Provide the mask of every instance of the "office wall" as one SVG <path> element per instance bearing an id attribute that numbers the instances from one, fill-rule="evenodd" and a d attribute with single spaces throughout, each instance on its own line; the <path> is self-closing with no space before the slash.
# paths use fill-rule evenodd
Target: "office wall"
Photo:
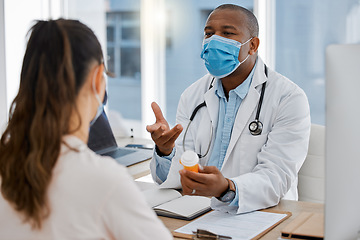
<path id="1" fill-rule="evenodd" d="M 22 61 L 26 45 L 26 35 L 31 26 L 34 24 L 34 20 L 47 18 L 49 16 L 50 6 L 49 1 L 39 0 L 34 0 L 30 1 L 24 0 L 19 0 L 15 1 L 9 0 L 1 0 L 0 5 L 0 14 L 1 12 L 0 23 L 1 28 L 0 31 L 0 133 L 4 130 L 5 125 L 7 121 L 7 115 L 10 105 L 18 91 Z M 56 0 L 53 0 L 53 6 Z"/>
<path id="2" fill-rule="evenodd" d="M 6 122 L 7 114 L 7 103 L 6 84 L 6 78 L 5 57 L 5 31 L 4 10 L 4 0 L 0 0 L 0 133 L 4 132 L 3 131 L 3 128 Z"/>
<path id="3" fill-rule="evenodd" d="M 67 17 L 79 19 L 81 20 L 92 28 L 103 46 L 105 45 L 105 16 L 104 12 L 105 4 L 103 0 L 95 0 L 91 1 L 81 0 L 72 1 L 64 0 L 19 0 L 15 1 L 11 0 L 0 0 L 0 134 L 6 123 L 8 110 L 12 102 L 18 91 L 22 62 L 27 40 L 26 35 L 30 28 L 35 22 L 35 20 L 51 19 L 56 19 L 60 17 Z"/>
<path id="4" fill-rule="evenodd" d="M 44 16 L 44 5 L 42 0 L 35 0 L 29 1 L 25 0 L 17 1 L 5 0 L 4 8 L 5 26 L 5 38 L 6 70 L 6 79 L 7 101 L 7 108 L 10 105 L 17 93 L 19 84 L 22 61 L 26 45 L 26 35 L 30 27 L 32 26 L 35 19 L 42 19 Z"/>
<path id="5" fill-rule="evenodd" d="M 106 5 L 104 0 L 90 0 L 92 1 L 84 0 L 72 0 L 67 2 L 67 18 L 76 19 L 80 20 L 80 21 L 88 26 L 92 29 L 99 40 L 103 48 L 104 56 L 106 56 L 106 25 L 105 20 L 106 22 L 105 9 Z"/>

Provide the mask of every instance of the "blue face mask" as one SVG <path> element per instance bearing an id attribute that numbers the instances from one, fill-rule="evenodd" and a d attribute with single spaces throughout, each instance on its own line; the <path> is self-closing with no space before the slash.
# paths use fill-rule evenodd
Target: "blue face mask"
<path id="1" fill-rule="evenodd" d="M 205 65 L 210 74 L 217 78 L 221 78 L 225 77 L 229 75 L 233 72 L 244 62 L 245 62 L 250 55 L 248 55 L 243 61 L 239 62 L 238 57 L 241 46 L 249 42 L 253 38 L 251 38 L 244 43 L 243 44 L 237 41 L 230 39 L 225 38 L 217 35 L 214 35 L 209 38 L 204 39 L 203 44 L 203 49 L 201 53 L 201 58 L 205 60 Z"/>
<path id="2" fill-rule="evenodd" d="M 103 103 L 100 99 L 100 96 L 97 94 L 95 86 L 95 80 L 97 73 L 98 70 L 97 69 L 94 75 L 93 82 L 92 84 L 93 88 L 93 89 L 95 96 L 95 97 L 97 100 L 99 104 L 95 117 L 91 120 L 90 125 L 91 126 L 93 125 L 102 113 L 104 108 L 104 104 Z M 106 76 L 104 72 L 104 78 L 105 78 L 104 80 L 106 81 Z"/>

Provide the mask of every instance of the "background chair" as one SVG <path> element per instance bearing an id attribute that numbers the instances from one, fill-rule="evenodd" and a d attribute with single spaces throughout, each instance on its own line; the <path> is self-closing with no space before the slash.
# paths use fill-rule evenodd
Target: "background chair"
<path id="1" fill-rule="evenodd" d="M 299 201 L 307 201 L 311 202 L 324 203 L 325 193 L 325 126 L 315 124 L 311 124 L 311 129 L 309 145 L 308 153 L 304 163 L 299 172 L 299 180 L 298 185 Z"/>

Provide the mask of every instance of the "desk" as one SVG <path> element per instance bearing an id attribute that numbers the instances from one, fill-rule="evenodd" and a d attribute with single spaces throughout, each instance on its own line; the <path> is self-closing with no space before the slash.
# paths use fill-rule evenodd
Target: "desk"
<path id="1" fill-rule="evenodd" d="M 296 217 L 302 212 L 324 213 L 324 204 L 297 201 L 287 200 L 281 200 L 279 204 L 271 209 L 281 211 L 290 211 L 293 215 L 287 219 L 261 238 L 261 240 L 277 240 L 281 235 L 281 230 Z M 133 177 L 135 179 L 148 175 L 150 172 L 149 167 L 150 159 L 128 167 L 128 171 Z M 182 220 L 171 218 L 163 217 L 159 217 L 170 231 L 173 231 L 178 228 L 187 224 L 189 221 Z M 147 143 L 154 143 L 148 139 L 120 138 L 122 139 L 117 138 L 118 146 L 124 146 L 130 143 L 140 144 Z M 179 237 L 174 239 L 180 239 Z"/>
<path id="2" fill-rule="evenodd" d="M 281 223 L 268 233 L 261 238 L 261 240 L 277 240 L 281 235 L 281 230 L 297 216 L 302 212 L 324 213 L 324 204 L 297 201 L 287 200 L 281 200 L 281 202 L 276 206 L 270 209 L 281 211 L 290 211 L 292 214 L 292 216 Z M 189 221 L 174 219 L 173 218 L 159 217 L 170 231 L 172 231 L 182 226 L 186 225 Z M 180 238 L 174 238 L 177 239 L 182 239 Z"/>

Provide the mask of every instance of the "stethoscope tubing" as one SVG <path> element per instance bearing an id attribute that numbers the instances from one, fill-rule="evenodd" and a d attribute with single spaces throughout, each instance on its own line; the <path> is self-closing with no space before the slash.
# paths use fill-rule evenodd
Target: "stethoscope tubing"
<path id="1" fill-rule="evenodd" d="M 255 118 L 255 120 L 250 123 L 249 126 L 249 130 L 252 135 L 260 135 L 262 131 L 262 127 L 263 125 L 261 121 L 259 121 L 259 118 L 260 114 L 266 86 L 266 82 L 262 83 L 262 88 L 260 98 L 258 103 L 257 110 Z M 183 142 L 183 150 L 185 153 L 185 141 L 188 130 L 190 125 L 199 109 L 203 108 L 201 107 L 206 107 L 206 105 L 205 101 L 203 102 L 197 106 L 196 106 L 191 115 L 188 123 L 184 133 Z M 211 124 L 210 140 L 206 151 L 204 155 L 198 154 L 199 158 L 204 158 L 208 153 L 210 149 L 212 137 L 213 137 L 213 128 Z M 266 76 L 267 78 L 268 76 L 268 70 L 266 65 L 264 63 L 264 72 Z M 209 90 L 213 87 L 213 83 L 215 78 L 213 78 L 210 84 Z M 255 130 L 252 130 L 251 125 L 252 124 L 256 124 L 257 126 Z"/>
<path id="2" fill-rule="evenodd" d="M 213 136 L 213 128 L 211 125 L 210 132 L 210 141 L 206 151 L 204 155 L 198 154 L 197 154 L 199 158 L 204 158 L 208 153 L 210 149 L 211 144 L 211 140 Z M 183 142 L 183 150 L 185 153 L 185 141 L 188 130 L 193 118 L 192 118 L 187 125 L 186 129 L 184 133 Z"/>

